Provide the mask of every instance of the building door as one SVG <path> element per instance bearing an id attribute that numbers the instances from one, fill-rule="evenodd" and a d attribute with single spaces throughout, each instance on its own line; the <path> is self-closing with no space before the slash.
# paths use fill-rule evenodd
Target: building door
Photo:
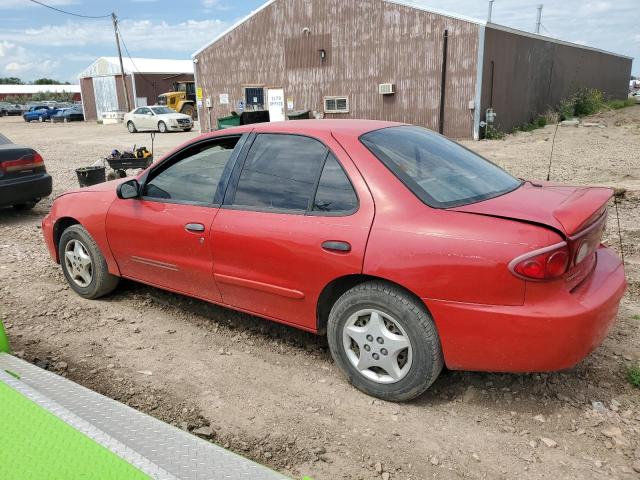
<path id="1" fill-rule="evenodd" d="M 104 112 L 114 111 L 118 110 L 116 82 L 115 76 L 106 76 L 102 77 L 93 77 L 93 85 L 95 97 L 97 119 L 101 120 Z"/>
<path id="2" fill-rule="evenodd" d="M 281 89 L 268 89 L 267 97 L 270 122 L 284 121 L 286 119 L 285 115 L 284 90 L 280 88 Z"/>

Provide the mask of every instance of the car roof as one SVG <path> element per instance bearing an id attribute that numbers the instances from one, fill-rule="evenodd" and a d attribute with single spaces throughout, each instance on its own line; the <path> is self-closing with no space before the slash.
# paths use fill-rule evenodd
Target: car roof
<path id="1" fill-rule="evenodd" d="M 371 131 L 396 126 L 406 125 L 406 124 L 394 122 L 373 120 L 351 119 L 324 119 L 322 120 L 301 120 L 277 122 L 271 122 L 251 124 L 238 127 L 233 127 L 219 131 L 213 132 L 211 136 L 219 136 L 221 133 L 226 134 L 243 133 L 251 131 L 258 133 L 280 133 L 303 134 L 339 133 L 351 136 L 358 137 L 363 134 Z"/>

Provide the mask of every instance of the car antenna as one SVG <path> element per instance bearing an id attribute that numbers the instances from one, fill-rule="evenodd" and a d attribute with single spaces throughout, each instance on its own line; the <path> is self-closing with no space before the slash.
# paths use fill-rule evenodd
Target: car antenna
<path id="1" fill-rule="evenodd" d="M 546 180 L 550 182 L 550 177 L 552 164 L 552 160 L 554 151 L 556 137 L 558 129 L 560 125 L 560 118 L 558 118 L 558 122 L 555 129 L 552 141 L 552 145 L 549 159 L 548 170 Z"/>
<path id="2" fill-rule="evenodd" d="M 623 197 L 627 191 L 624 189 L 614 189 L 614 205 L 616 213 L 618 235 L 619 239 L 621 260 L 624 268 L 626 268 L 624 254 L 622 236 L 621 232 L 620 219 L 618 207 L 618 196 Z"/>

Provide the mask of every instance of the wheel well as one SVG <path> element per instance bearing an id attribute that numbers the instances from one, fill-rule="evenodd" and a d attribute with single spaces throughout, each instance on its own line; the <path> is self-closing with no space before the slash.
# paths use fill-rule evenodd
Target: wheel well
<path id="1" fill-rule="evenodd" d="M 418 303 L 426 308 L 423 301 L 415 294 L 403 286 L 383 278 L 364 274 L 354 274 L 341 277 L 334 280 L 325 286 L 318 299 L 317 310 L 317 330 L 320 335 L 325 333 L 329 315 L 332 307 L 339 298 L 346 292 L 357 285 L 370 281 L 382 281 L 400 288 L 413 297 Z"/>
<path id="2" fill-rule="evenodd" d="M 81 224 L 77 220 L 71 217 L 63 217 L 58 219 L 54 225 L 53 231 L 54 243 L 56 250 L 56 257 L 58 257 L 59 243 L 63 232 L 69 227 L 76 224 Z M 59 263 L 59 258 L 57 258 L 57 259 Z"/>

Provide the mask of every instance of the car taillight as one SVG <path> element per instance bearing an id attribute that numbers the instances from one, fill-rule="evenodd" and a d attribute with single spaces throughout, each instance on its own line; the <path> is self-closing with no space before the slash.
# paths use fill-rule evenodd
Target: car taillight
<path id="1" fill-rule="evenodd" d="M 4 174 L 26 170 L 32 170 L 44 167 L 44 161 L 40 154 L 36 153 L 28 154 L 16 160 L 8 160 L 0 163 L 0 171 Z"/>
<path id="2" fill-rule="evenodd" d="M 528 280 L 549 280 L 562 277 L 567 270 L 569 263 L 569 250 L 566 241 L 558 244 L 531 252 L 516 258 L 509 265 L 511 271 L 516 275 Z"/>

